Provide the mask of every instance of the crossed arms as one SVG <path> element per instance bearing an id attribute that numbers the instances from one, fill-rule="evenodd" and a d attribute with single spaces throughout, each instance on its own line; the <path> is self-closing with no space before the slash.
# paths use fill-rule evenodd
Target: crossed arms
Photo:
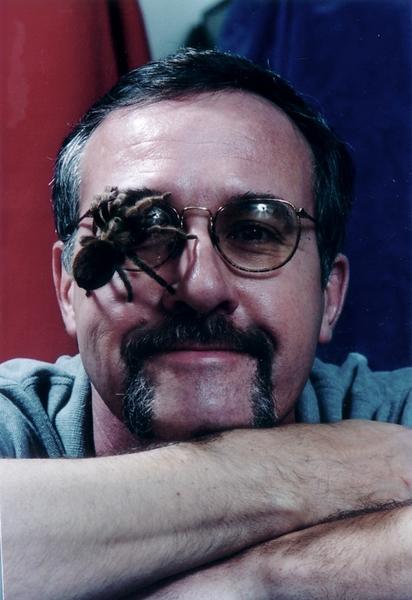
<path id="1" fill-rule="evenodd" d="M 400 426 L 359 421 L 348 421 L 333 425 L 291 425 L 272 430 L 227 432 L 204 442 L 179 444 L 142 453 L 105 458 L 68 460 L 0 460 L 4 572 L 6 600 L 30 597 L 48 599 L 134 598 L 193 598 L 254 599 L 319 598 L 408 599 L 412 584 L 412 432 Z"/>

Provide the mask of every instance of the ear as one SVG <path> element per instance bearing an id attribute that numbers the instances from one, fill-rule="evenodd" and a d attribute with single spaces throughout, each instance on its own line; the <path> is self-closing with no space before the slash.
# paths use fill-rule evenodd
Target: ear
<path id="1" fill-rule="evenodd" d="M 67 333 L 72 337 L 76 337 L 76 323 L 73 302 L 73 294 L 74 280 L 72 275 L 68 273 L 63 264 L 62 260 L 63 246 L 63 242 L 59 241 L 53 245 L 52 256 L 53 277 L 56 294 L 60 309 Z"/>
<path id="2" fill-rule="evenodd" d="M 331 340 L 334 328 L 337 322 L 342 310 L 346 296 L 349 280 L 349 263 L 347 258 L 342 254 L 338 254 L 334 261 L 324 292 L 324 308 L 323 315 L 319 337 L 319 343 L 326 343 Z"/>

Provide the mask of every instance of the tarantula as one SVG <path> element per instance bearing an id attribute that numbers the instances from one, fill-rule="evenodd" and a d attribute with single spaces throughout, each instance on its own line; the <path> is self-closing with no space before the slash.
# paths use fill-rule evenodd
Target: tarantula
<path id="1" fill-rule="evenodd" d="M 116 271 L 124 284 L 127 292 L 127 301 L 131 302 L 133 298 L 132 287 L 123 266 L 126 259 L 130 259 L 138 269 L 146 273 L 173 294 L 175 290 L 152 268 L 136 254 L 135 248 L 148 234 L 158 231 L 170 231 L 176 234 L 176 239 L 182 242 L 197 236 L 187 234 L 180 228 L 168 225 L 161 225 L 153 224 L 153 219 L 150 220 L 149 211 L 151 207 L 164 201 L 170 194 L 150 196 L 147 191 L 126 190 L 121 192 L 117 187 L 106 188 L 104 194 L 96 197 L 89 210 L 79 218 L 79 224 L 83 219 L 91 217 L 93 220 L 91 236 L 83 236 L 80 241 L 82 247 L 76 256 L 73 265 L 73 275 L 78 285 L 85 290 L 88 297 L 92 290 L 99 288 L 108 283 Z"/>

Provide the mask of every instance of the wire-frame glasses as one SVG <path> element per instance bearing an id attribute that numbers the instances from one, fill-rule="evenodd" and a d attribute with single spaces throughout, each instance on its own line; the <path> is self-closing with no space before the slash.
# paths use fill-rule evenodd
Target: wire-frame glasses
<path id="1" fill-rule="evenodd" d="M 222 206 L 213 214 L 208 208 L 200 206 L 186 206 L 179 212 L 172 206 L 165 202 L 153 204 L 144 211 L 144 219 L 145 227 L 135 236 L 134 253 L 149 266 L 153 268 L 159 267 L 169 259 L 180 254 L 188 240 L 175 231 L 185 229 L 185 219 L 189 211 L 206 212 L 209 220 L 209 232 L 212 243 L 223 259 L 235 268 L 243 271 L 257 273 L 275 270 L 286 264 L 293 256 L 299 244 L 302 226 L 301 219 L 307 219 L 316 224 L 316 220 L 302 208 L 297 208 L 289 202 L 278 198 L 259 197 L 229 203 Z M 131 263 L 123 265 L 126 270 L 136 270 L 136 265 Z"/>

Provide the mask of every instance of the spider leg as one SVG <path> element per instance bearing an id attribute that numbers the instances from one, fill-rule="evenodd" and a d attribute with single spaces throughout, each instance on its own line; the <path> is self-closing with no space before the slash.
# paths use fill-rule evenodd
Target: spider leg
<path id="1" fill-rule="evenodd" d="M 162 286 L 165 287 L 170 294 L 175 294 L 174 288 L 169 284 L 159 275 L 150 267 L 136 255 L 128 254 L 128 256 L 136 265 L 139 269 L 143 271 L 147 274 Z"/>
<path id="2" fill-rule="evenodd" d="M 154 232 L 169 231 L 175 233 L 179 237 L 185 240 L 198 239 L 198 236 L 194 234 L 187 234 L 183 229 L 172 226 L 164 225 L 154 225 L 147 228 L 147 232 L 151 232 L 156 231 Z"/>
<path id="3" fill-rule="evenodd" d="M 111 218 L 112 217 L 111 212 L 111 206 L 113 202 L 111 199 L 109 199 L 102 202 L 99 207 L 99 216 L 103 224 L 107 225 L 107 223 Z"/>
<path id="4" fill-rule="evenodd" d="M 125 216 L 126 219 L 132 217 L 139 216 L 139 213 L 142 213 L 156 203 L 161 203 L 170 196 L 170 193 L 164 193 L 164 194 L 152 196 L 142 197 L 138 199 L 126 209 Z M 130 194 L 126 195 L 126 199 L 130 199 Z"/>
<path id="5" fill-rule="evenodd" d="M 92 211 L 89 211 L 91 216 L 93 220 L 92 225 L 92 230 L 93 236 L 96 236 L 99 228 L 101 231 L 104 226 L 104 224 L 100 223 L 100 218 L 96 209 Z"/>
<path id="6" fill-rule="evenodd" d="M 90 209 L 88 210 L 80 216 L 77 222 L 77 227 L 80 224 L 83 219 L 87 218 L 92 217 L 92 213 Z"/>
<path id="7" fill-rule="evenodd" d="M 116 271 L 123 282 L 126 288 L 127 292 L 127 301 L 132 303 L 133 299 L 133 292 L 132 287 L 128 278 L 124 270 L 121 266 L 116 266 Z"/>
<path id="8" fill-rule="evenodd" d="M 94 220 L 94 225 L 103 232 L 106 229 L 108 221 L 110 220 L 110 215 L 109 200 L 104 200 L 96 206 L 93 214 Z"/>

